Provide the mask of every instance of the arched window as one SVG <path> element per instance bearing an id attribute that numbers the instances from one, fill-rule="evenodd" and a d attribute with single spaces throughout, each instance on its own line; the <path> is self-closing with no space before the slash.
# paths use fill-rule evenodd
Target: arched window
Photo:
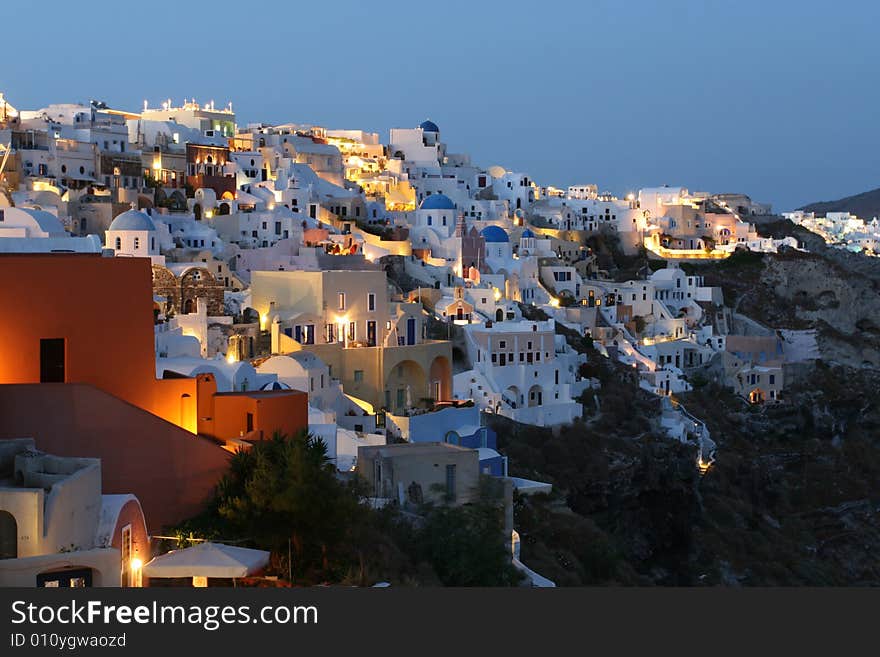
<path id="1" fill-rule="evenodd" d="M 17 540 L 18 536 L 16 519 L 12 514 L 6 511 L 0 510 L 0 559 L 12 559 L 17 558 Z"/>

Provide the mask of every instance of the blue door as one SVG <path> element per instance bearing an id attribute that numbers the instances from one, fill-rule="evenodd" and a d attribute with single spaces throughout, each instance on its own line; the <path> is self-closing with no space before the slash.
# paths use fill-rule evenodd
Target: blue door
<path id="1" fill-rule="evenodd" d="M 407 345 L 414 345 L 416 341 L 416 322 L 415 318 L 407 318 Z"/>

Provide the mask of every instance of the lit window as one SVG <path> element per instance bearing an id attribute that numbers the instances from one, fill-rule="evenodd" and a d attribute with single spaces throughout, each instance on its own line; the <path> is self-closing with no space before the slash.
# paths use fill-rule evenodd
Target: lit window
<path id="1" fill-rule="evenodd" d="M 345 294 L 344 292 L 340 292 L 339 294 L 338 292 L 338 309 L 341 310 L 345 310 Z"/>

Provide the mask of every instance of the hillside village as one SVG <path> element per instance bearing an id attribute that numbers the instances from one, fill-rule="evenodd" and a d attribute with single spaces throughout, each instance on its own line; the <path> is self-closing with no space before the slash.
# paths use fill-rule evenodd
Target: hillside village
<path id="1" fill-rule="evenodd" d="M 547 520 L 568 512 L 587 525 L 620 483 L 607 474 L 619 467 L 634 482 L 672 481 L 675 494 L 659 504 L 673 515 L 693 511 L 742 458 L 740 431 L 775 432 L 773 420 L 798 412 L 811 371 L 824 360 L 867 371 L 878 366 L 876 281 L 840 282 L 823 256 L 795 232 L 766 230 L 773 209 L 740 193 L 699 192 L 664 185 L 613 195 L 590 183 L 560 189 L 523 173 L 473 162 L 433 120 L 388 135 L 314 125 L 239 123 L 232 104 L 167 101 L 121 110 L 99 101 L 22 110 L 0 95 L 0 262 L 14 319 L 0 328 L 0 584 L 138 585 L 160 570 L 164 534 L 197 518 L 233 460 L 280 435 L 319 437 L 338 482 L 357 482 L 363 504 L 373 510 L 396 509 L 418 516 L 427 505 L 470 507 L 488 482 L 496 487 L 506 556 L 526 585 L 648 581 L 633 559 L 602 571 L 596 546 L 612 539 L 590 523 L 590 572 L 565 564 Z M 876 255 L 877 223 L 831 213 L 823 219 L 800 211 L 783 217 L 858 254 Z M 568 459 L 570 471 L 550 457 L 560 444 L 580 455 L 578 440 L 599 450 Z M 620 517 L 644 529 L 633 501 Z M 652 582 L 667 581 L 671 567 L 653 565 Z M 609 459 L 600 478 L 591 459 L 600 451 Z M 814 276 L 820 289 L 800 289 L 796 278 Z M 736 567 L 726 566 L 719 583 L 737 582 Z M 610 488 L 600 496 L 590 486 L 603 480 Z"/>

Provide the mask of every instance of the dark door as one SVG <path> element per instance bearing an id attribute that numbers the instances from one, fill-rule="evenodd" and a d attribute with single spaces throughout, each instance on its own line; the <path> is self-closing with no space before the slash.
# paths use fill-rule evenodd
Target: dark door
<path id="1" fill-rule="evenodd" d="M 17 558 L 17 547 L 18 533 L 17 522 L 14 516 L 7 511 L 0 510 L 0 559 L 13 559 Z"/>
<path id="2" fill-rule="evenodd" d="M 376 321 L 367 321 L 367 338 L 368 346 L 376 346 Z"/>
<path id="3" fill-rule="evenodd" d="M 251 433 L 254 429 L 254 417 L 253 413 L 248 412 L 246 415 L 246 433 Z"/>
<path id="4" fill-rule="evenodd" d="M 415 318 L 411 317 L 407 319 L 407 345 L 415 345 L 415 338 L 416 322 Z"/>
<path id="5" fill-rule="evenodd" d="M 65 340 L 62 338 L 40 339 L 40 381 L 44 383 L 65 381 Z"/>

